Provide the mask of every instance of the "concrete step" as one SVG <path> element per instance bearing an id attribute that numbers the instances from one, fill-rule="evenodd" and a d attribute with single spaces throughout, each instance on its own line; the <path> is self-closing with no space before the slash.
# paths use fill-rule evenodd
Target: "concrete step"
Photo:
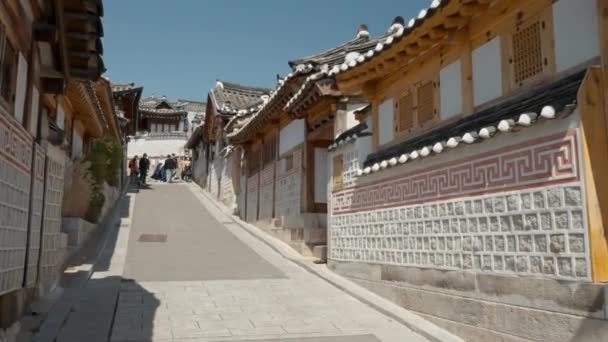
<path id="1" fill-rule="evenodd" d="M 313 247 L 312 252 L 313 256 L 321 260 L 327 260 L 327 249 L 328 251 L 327 245 L 317 245 Z"/>

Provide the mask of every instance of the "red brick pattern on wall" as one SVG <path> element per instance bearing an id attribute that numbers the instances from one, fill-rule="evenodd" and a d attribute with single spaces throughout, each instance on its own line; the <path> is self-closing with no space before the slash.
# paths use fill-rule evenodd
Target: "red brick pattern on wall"
<path id="1" fill-rule="evenodd" d="M 332 195 L 332 209 L 334 214 L 407 205 L 467 196 L 478 195 L 510 190 L 551 185 L 579 180 L 577 130 L 573 129 L 568 131 L 514 145 L 452 162 L 438 165 L 428 169 L 403 174 L 397 177 L 355 187 Z"/>

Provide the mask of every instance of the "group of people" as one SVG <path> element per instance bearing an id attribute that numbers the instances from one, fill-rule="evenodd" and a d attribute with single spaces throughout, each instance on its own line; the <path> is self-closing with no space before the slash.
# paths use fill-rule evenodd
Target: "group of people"
<path id="1" fill-rule="evenodd" d="M 176 155 L 167 155 L 166 159 L 160 161 L 157 165 L 151 177 L 156 180 L 163 181 L 163 182 L 172 183 L 178 167 L 178 161 Z M 140 185 L 146 184 L 148 172 L 150 168 L 150 161 L 148 158 L 146 153 L 144 153 L 141 159 L 136 154 L 129 162 L 128 167 L 130 171 L 130 176 Z"/>

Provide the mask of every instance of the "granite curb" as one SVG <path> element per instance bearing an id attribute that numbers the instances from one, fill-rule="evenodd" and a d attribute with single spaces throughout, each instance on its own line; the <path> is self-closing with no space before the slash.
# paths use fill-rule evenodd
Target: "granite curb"
<path id="1" fill-rule="evenodd" d="M 302 256 L 282 241 L 268 235 L 255 226 L 243 221 L 239 218 L 229 213 L 227 208 L 223 206 L 202 189 L 194 184 L 190 184 L 189 186 L 202 194 L 205 199 L 209 202 L 224 215 L 251 235 L 271 248 L 285 258 L 295 263 L 311 273 L 317 276 L 385 315 L 399 322 L 424 337 L 435 342 L 464 342 L 464 340 L 448 332 L 432 323 L 380 296 L 342 277 L 328 269 L 326 265 L 316 265 L 309 259 Z"/>

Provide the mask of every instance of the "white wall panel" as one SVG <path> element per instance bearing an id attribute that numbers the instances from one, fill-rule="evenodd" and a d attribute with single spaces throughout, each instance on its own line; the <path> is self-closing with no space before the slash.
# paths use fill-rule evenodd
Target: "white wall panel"
<path id="1" fill-rule="evenodd" d="M 596 0 L 559 0 L 553 5 L 556 63 L 556 68 L 559 73 L 571 67 L 584 62 L 594 57 L 599 55 L 598 15 L 597 10 Z"/>
<path id="2" fill-rule="evenodd" d="M 461 64 L 460 60 L 458 60 L 440 70 L 440 90 L 441 112 L 441 119 L 445 119 L 461 113 L 463 105 L 462 85 Z"/>
<path id="3" fill-rule="evenodd" d="M 314 203 L 327 203 L 327 169 L 326 165 L 328 162 L 328 153 L 327 149 L 323 148 L 315 148 L 314 155 L 315 158 L 314 163 L 315 171 L 314 178 L 315 182 L 314 197 Z"/>
<path id="4" fill-rule="evenodd" d="M 27 91 L 27 83 L 28 65 L 25 57 L 19 53 L 17 75 L 16 88 L 15 103 L 14 108 L 15 118 L 19 121 L 17 122 L 23 123 L 24 116 L 25 102 Z"/>
<path id="5" fill-rule="evenodd" d="M 301 120 L 295 120 L 291 122 L 286 126 L 280 130 L 280 134 L 279 153 L 281 155 L 295 147 L 304 142 L 305 138 L 305 124 L 304 120 L 300 119 Z"/>
<path id="6" fill-rule="evenodd" d="M 501 67 L 500 38 L 496 37 L 473 51 L 472 55 L 473 69 L 474 97 L 474 101 L 475 107 L 479 105 L 497 98 L 502 95 L 502 74 Z"/>
<path id="7" fill-rule="evenodd" d="M 394 137 L 394 108 L 393 99 L 389 98 L 380 104 L 378 112 L 379 122 L 379 145 L 383 145 L 392 141 Z"/>

